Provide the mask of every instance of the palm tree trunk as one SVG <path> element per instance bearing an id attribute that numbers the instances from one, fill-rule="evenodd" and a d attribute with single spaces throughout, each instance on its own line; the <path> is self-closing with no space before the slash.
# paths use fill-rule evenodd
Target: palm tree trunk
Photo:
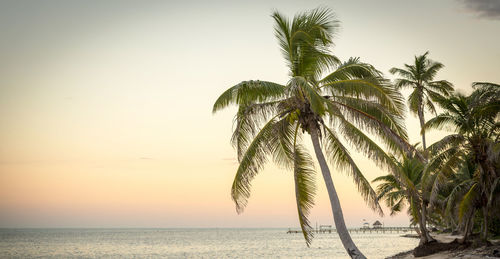
<path id="1" fill-rule="evenodd" d="M 344 218 L 338 196 L 335 189 L 327 163 L 320 146 L 318 132 L 317 128 L 310 130 L 311 138 L 316 156 L 319 163 L 326 186 L 328 192 L 335 224 L 337 232 L 339 236 L 344 247 L 351 258 L 362 259 L 367 259 L 356 246 L 352 240 L 345 224 Z"/>
<path id="2" fill-rule="evenodd" d="M 463 240 L 462 238 L 461 243 L 465 243 L 467 240 L 470 234 L 471 229 L 472 221 L 474 214 L 474 212 L 472 212 L 468 214 L 468 218 L 467 218 L 464 230 Z"/>
<path id="3" fill-rule="evenodd" d="M 420 240 L 419 245 L 422 245 L 428 242 L 427 236 L 426 231 L 427 233 L 424 221 L 422 219 L 422 215 L 420 215 L 419 220 L 419 227 L 420 231 L 419 232 L 420 236 Z"/>
<path id="4" fill-rule="evenodd" d="M 483 206 L 483 227 L 481 235 L 481 238 L 485 241 L 487 240 L 488 230 L 488 208 L 487 206 Z"/>
<path id="5" fill-rule="evenodd" d="M 418 115 L 420 123 L 421 129 L 422 130 L 425 124 L 424 111 L 421 104 L 418 110 Z M 422 136 L 422 144 L 424 152 L 425 154 L 426 146 L 425 132 L 421 132 Z"/>
<path id="6" fill-rule="evenodd" d="M 435 241 L 435 239 L 431 237 L 427 229 L 426 225 L 427 219 L 426 220 L 427 212 L 427 204 L 424 202 L 422 202 L 421 207 L 421 213 L 420 217 L 419 222 L 421 233 L 419 245 L 422 245 L 429 242 Z"/>
<path id="7" fill-rule="evenodd" d="M 421 232 L 419 227 L 415 226 L 414 228 L 416 232 L 419 236 L 421 236 Z M 420 224 L 417 225 L 420 226 Z"/>
<path id="8" fill-rule="evenodd" d="M 430 242 L 435 241 L 435 239 L 431 237 L 428 231 L 426 226 L 427 220 L 427 203 L 424 201 L 422 201 L 421 208 L 420 226 L 422 233 L 420 241 L 420 245 Z M 420 123 L 421 129 L 423 129 L 425 122 L 423 107 L 423 103 L 422 102 L 419 106 L 418 111 L 418 115 Z M 422 132 L 422 144 L 424 152 L 424 156 L 426 156 L 426 145 L 425 134 L 426 133 Z"/>

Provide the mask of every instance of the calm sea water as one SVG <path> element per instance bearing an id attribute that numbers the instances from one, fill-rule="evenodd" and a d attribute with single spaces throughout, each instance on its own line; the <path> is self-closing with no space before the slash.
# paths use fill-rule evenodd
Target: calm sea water
<path id="1" fill-rule="evenodd" d="M 336 234 L 317 234 L 310 248 L 306 247 L 302 234 L 287 234 L 285 229 L 0 229 L 0 258 L 173 258 L 344 258 L 348 258 Z M 401 234 L 351 233 L 353 240 L 368 258 L 384 258 L 391 255 L 414 248 L 419 243 L 417 239 L 400 237 Z"/>

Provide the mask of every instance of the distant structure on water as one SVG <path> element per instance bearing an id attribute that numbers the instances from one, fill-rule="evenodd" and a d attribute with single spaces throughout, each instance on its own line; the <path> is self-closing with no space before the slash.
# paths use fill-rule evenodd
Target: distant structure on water
<path id="1" fill-rule="evenodd" d="M 369 229 L 370 227 L 369 223 L 365 220 L 367 219 L 363 219 L 363 224 L 362 229 Z"/>
<path id="2" fill-rule="evenodd" d="M 396 233 L 403 232 L 403 233 L 415 231 L 414 227 L 385 227 L 384 224 L 377 220 L 372 224 L 371 228 L 369 223 L 363 218 L 363 226 L 360 228 L 352 228 L 348 229 L 349 232 L 353 233 Z M 313 232 L 318 233 L 337 233 L 336 229 L 331 225 L 318 225 L 316 221 L 316 226 Z M 288 234 L 295 233 L 302 233 L 302 230 L 289 228 L 287 232 Z"/>
<path id="3" fill-rule="evenodd" d="M 373 228 L 376 229 L 382 228 L 383 225 L 380 221 L 376 220 L 373 224 Z"/>

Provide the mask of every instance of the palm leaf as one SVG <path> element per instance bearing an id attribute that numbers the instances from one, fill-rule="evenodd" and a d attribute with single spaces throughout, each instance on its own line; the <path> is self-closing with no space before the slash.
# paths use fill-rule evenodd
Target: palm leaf
<path id="1" fill-rule="evenodd" d="M 459 205 L 458 212 L 459 210 L 459 220 L 462 221 L 465 213 L 471 211 L 469 210 L 473 207 L 473 203 L 475 199 L 476 199 L 478 195 L 477 191 L 478 187 L 478 183 L 474 183 L 469 190 L 464 196 Z"/>
<path id="2" fill-rule="evenodd" d="M 315 180 L 315 173 L 313 163 L 311 158 L 300 145 L 295 145 L 293 154 L 294 168 L 294 177 L 297 209 L 299 217 L 300 224 L 307 246 L 310 246 L 314 234 L 313 229 L 308 218 L 308 216 L 314 204 L 314 197 L 316 189 Z"/>
<path id="3" fill-rule="evenodd" d="M 247 105 L 258 102 L 265 102 L 274 101 L 284 96 L 284 91 L 285 87 L 279 84 L 271 82 L 256 80 L 258 81 L 244 81 L 232 87 L 227 90 L 218 98 L 214 104 L 212 112 L 214 113 L 220 110 L 225 108 L 229 105 L 234 104 L 242 104 Z"/>
<path id="4" fill-rule="evenodd" d="M 371 100 L 376 101 L 397 115 L 402 115 L 404 111 L 404 102 L 401 94 L 381 79 L 379 78 L 372 77 L 370 78 L 361 78 L 341 80 L 335 81 L 322 85 L 323 88 L 329 91 L 334 96 L 347 96 L 367 100 Z"/>
<path id="5" fill-rule="evenodd" d="M 448 148 L 452 146 L 457 146 L 461 144 L 465 139 L 463 135 L 459 134 L 452 134 L 442 138 L 442 139 L 434 143 L 428 147 L 428 150 L 432 152 L 430 153 L 437 154 Z"/>
<path id="6" fill-rule="evenodd" d="M 414 154 L 423 161 L 426 159 L 411 145 L 402 137 L 397 133 L 395 129 L 391 128 L 391 126 L 384 123 L 372 113 L 368 113 L 365 111 L 343 103 L 331 100 L 327 100 L 332 104 L 336 106 L 345 113 L 344 114 L 349 116 L 351 120 L 353 120 L 361 126 L 361 127 L 366 129 L 380 137 L 390 146 L 394 149 L 399 149 L 411 156 Z"/>
<path id="7" fill-rule="evenodd" d="M 251 182 L 253 179 L 263 167 L 267 161 L 267 157 L 272 150 L 269 145 L 272 141 L 274 131 L 274 127 L 276 124 L 276 118 L 273 118 L 263 127 L 255 137 L 249 146 L 242 158 L 233 181 L 231 192 L 231 196 L 236 206 L 236 212 L 241 213 L 244 209 L 250 196 L 250 192 Z"/>
<path id="8" fill-rule="evenodd" d="M 232 134 L 231 142 L 233 146 L 237 149 L 238 162 L 241 162 L 241 159 L 247 148 L 253 138 L 257 133 L 261 124 L 269 120 L 269 117 L 273 116 L 277 111 L 281 101 L 277 101 L 273 102 L 245 105 L 241 104 L 235 118 L 233 136 Z"/>
<path id="9" fill-rule="evenodd" d="M 349 143 L 352 146 L 359 152 L 363 153 L 367 157 L 373 161 L 374 161 L 377 166 L 391 170 L 395 170 L 396 166 L 393 159 L 379 146 L 365 134 L 360 130 L 349 122 L 345 120 L 340 120 L 340 131 Z"/>
<path id="10" fill-rule="evenodd" d="M 382 216 L 383 212 L 378 202 L 377 194 L 372 188 L 369 183 L 369 182 L 363 175 L 345 147 L 340 141 L 334 132 L 330 129 L 324 125 L 323 129 L 325 130 L 324 145 L 327 154 L 332 164 L 333 164 L 340 170 L 345 172 L 352 177 L 354 182 L 365 201 L 371 209 L 377 212 Z"/>

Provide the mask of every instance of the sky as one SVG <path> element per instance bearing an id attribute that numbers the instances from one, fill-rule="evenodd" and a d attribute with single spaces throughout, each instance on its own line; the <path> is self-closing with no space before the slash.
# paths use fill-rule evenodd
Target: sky
<path id="1" fill-rule="evenodd" d="M 341 24 L 332 52 L 342 60 L 355 57 L 372 64 L 389 78 L 394 79 L 387 70 L 412 62 L 414 56 L 430 51 L 429 57 L 446 65 L 435 78 L 451 81 L 459 92 L 470 93 L 474 81 L 500 82 L 500 3 L 494 0 L 390 1 L 64 1 L 16 1 L 0 0 L 0 163 L 0 227 L 298 227 L 292 172 L 268 164 L 252 183 L 252 195 L 244 213 L 238 215 L 230 196 L 230 188 L 237 167 L 236 154 L 230 144 L 234 107 L 212 115 L 212 104 L 224 90 L 244 80 L 262 80 L 286 83 L 289 74 L 273 33 L 272 10 L 278 10 L 290 17 L 298 12 L 321 6 L 332 8 Z M 387 226 L 406 226 L 409 221 L 405 214 L 380 218 L 367 207 L 350 179 L 342 173 L 332 170 L 334 182 L 340 197 L 347 226 L 358 227 L 365 221 L 381 220 Z M 332 224 L 330 205 L 321 177 L 318 172 L 316 204 L 310 217 L 313 224 Z M 351 148 L 356 160 L 368 180 L 386 173 Z M 412 144 L 420 141 L 418 121 L 408 114 L 407 126 Z M 434 132 L 428 135 L 428 144 L 438 140 L 446 132 Z"/>

